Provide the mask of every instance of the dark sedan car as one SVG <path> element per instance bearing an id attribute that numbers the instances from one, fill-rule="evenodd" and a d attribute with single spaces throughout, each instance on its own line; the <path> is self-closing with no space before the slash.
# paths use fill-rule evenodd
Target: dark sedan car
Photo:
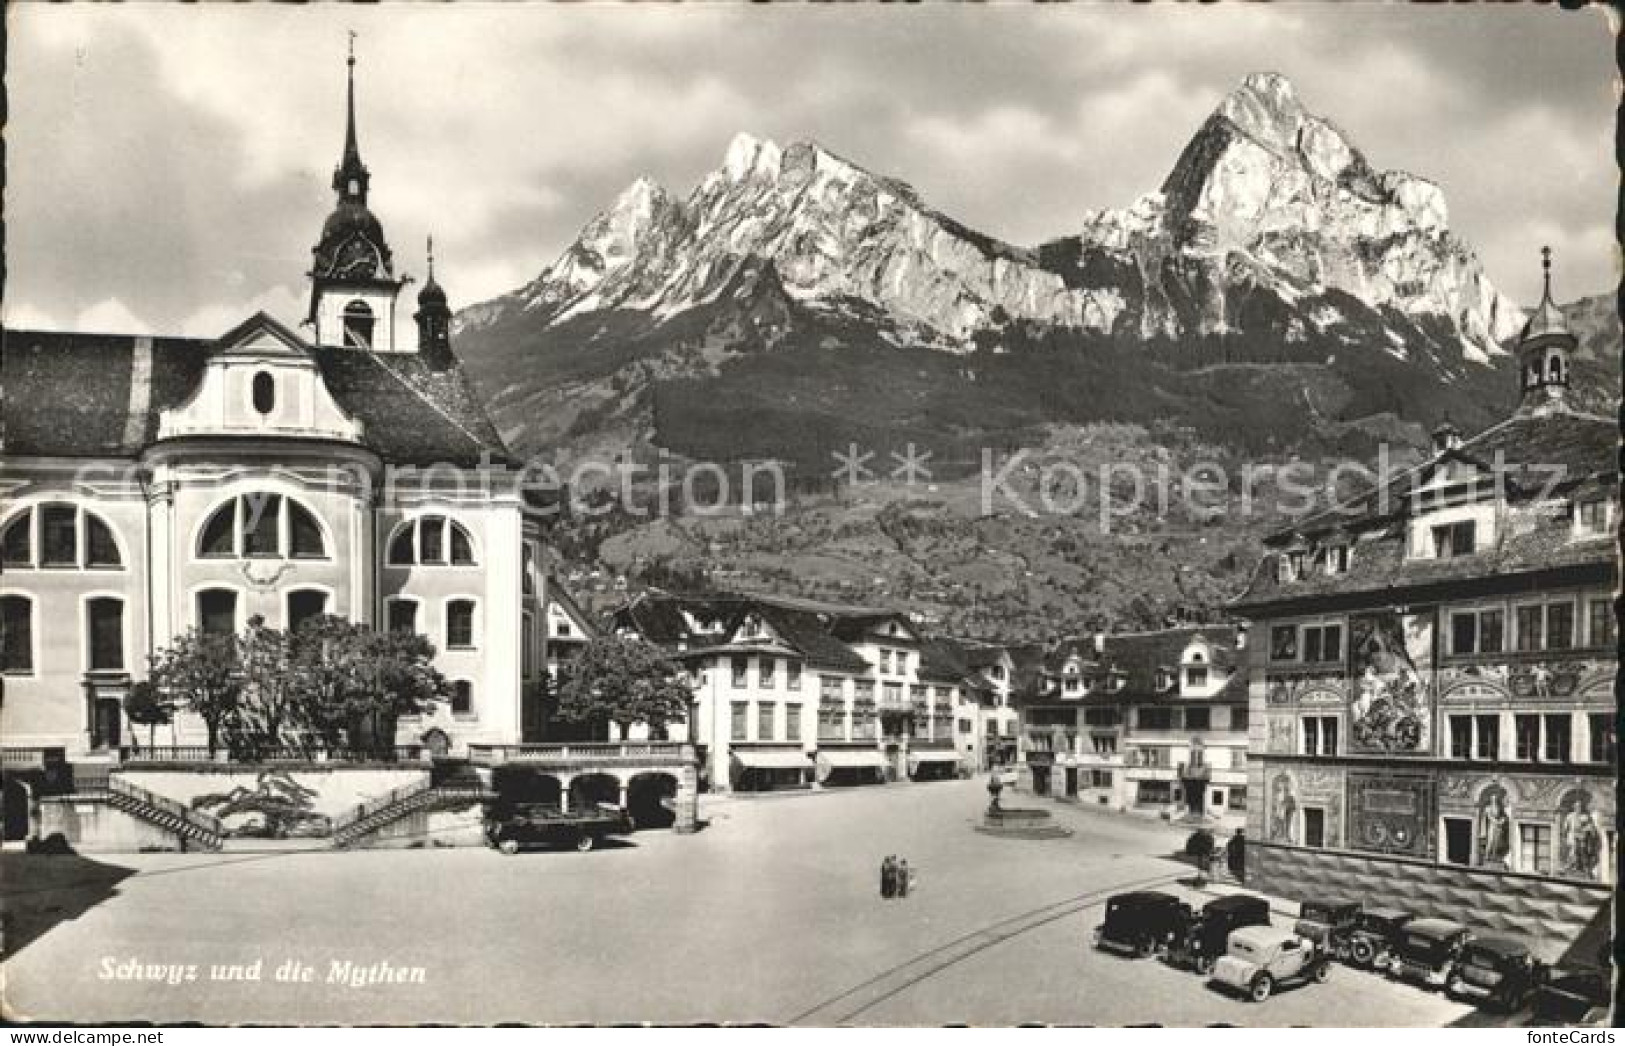
<path id="1" fill-rule="evenodd" d="M 1521 941 L 1499 937 L 1472 938 L 1463 948 L 1455 970 L 1448 980 L 1447 991 L 1452 997 L 1473 1002 L 1482 1007 L 1510 1013 L 1520 1010 L 1528 1003 L 1542 977 L 1544 967 Z"/>
<path id="2" fill-rule="evenodd" d="M 1138 891 L 1114 896 L 1107 902 L 1104 920 L 1093 935 L 1096 948 L 1125 952 L 1142 957 L 1167 949 L 1192 918 L 1190 906 L 1172 895 L 1157 891 Z"/>
<path id="3" fill-rule="evenodd" d="M 1270 911 L 1267 899 L 1253 895 L 1236 894 L 1217 898 L 1204 906 L 1183 933 L 1176 937 L 1169 951 L 1169 960 L 1178 965 L 1186 965 L 1205 976 L 1210 973 L 1216 960 L 1226 953 L 1230 933 L 1244 926 L 1270 926 Z"/>
<path id="4" fill-rule="evenodd" d="M 1349 961 L 1352 941 L 1362 910 L 1358 902 L 1339 900 L 1314 899 L 1303 901 L 1300 906 L 1300 922 L 1324 927 L 1323 935 L 1328 952 L 1340 961 Z"/>
<path id="5" fill-rule="evenodd" d="M 1412 914 L 1395 909 L 1376 908 L 1361 910 L 1349 935 L 1348 958 L 1354 966 L 1374 968 L 1379 971 L 1386 970 L 1396 941 L 1406 925 L 1415 918 Z"/>

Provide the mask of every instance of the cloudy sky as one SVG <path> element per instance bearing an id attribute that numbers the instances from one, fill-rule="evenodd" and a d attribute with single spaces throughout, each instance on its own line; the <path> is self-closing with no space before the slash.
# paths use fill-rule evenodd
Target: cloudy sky
<path id="1" fill-rule="evenodd" d="M 1444 186 L 1455 231 L 1480 250 L 1493 281 L 1525 303 L 1539 295 L 1538 245 L 1556 249 L 1560 297 L 1594 293 L 1614 283 L 1611 38 L 1603 14 L 1514 5 L 983 6 L 639 7 L 595 5 L 19 6 L 10 8 L 6 322 L 11 325 L 216 336 L 258 307 L 291 321 L 302 318 L 309 251 L 332 199 L 328 181 L 342 145 L 346 30 L 358 32 L 360 143 L 373 177 L 373 201 L 403 270 L 421 275 L 424 235 L 435 234 L 439 274 L 456 307 L 489 298 L 531 279 L 632 179 L 647 174 L 681 196 L 716 165 L 738 130 L 784 141 L 811 138 L 873 170 L 911 181 L 934 207 L 1003 239 L 1026 245 L 1072 232 L 1085 209 L 1122 206 L 1157 186 L 1203 118 L 1247 72 L 1269 68 L 1291 76 L 1307 106 L 1339 124 L 1377 167 L 1409 169 Z"/>

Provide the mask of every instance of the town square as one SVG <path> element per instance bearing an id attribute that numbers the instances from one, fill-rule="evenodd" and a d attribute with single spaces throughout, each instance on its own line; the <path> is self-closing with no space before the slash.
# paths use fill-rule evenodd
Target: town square
<path id="1" fill-rule="evenodd" d="M 49 1024 L 1522 1027 L 1606 1023 L 1616 961 L 1621 335 L 1610 227 L 1611 19 L 1592 9 L 1494 9 L 1479 21 L 1419 6 L 651 7 L 608 4 L 25 7 L 18 16 L 0 432 L 0 996 L 8 1020 Z"/>

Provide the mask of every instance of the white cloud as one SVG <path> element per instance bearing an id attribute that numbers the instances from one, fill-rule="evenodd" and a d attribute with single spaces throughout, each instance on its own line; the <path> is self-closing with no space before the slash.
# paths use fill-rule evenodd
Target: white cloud
<path id="1" fill-rule="evenodd" d="M 121 301 L 115 298 L 110 298 L 94 304 L 80 311 L 74 319 L 73 330 L 91 333 L 127 334 L 155 334 L 148 322 L 135 313 Z"/>

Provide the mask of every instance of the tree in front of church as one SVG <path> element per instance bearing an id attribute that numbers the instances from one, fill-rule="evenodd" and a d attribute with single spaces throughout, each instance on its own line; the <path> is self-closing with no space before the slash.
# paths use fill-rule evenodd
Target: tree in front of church
<path id="1" fill-rule="evenodd" d="M 251 760 L 267 757 L 289 744 L 303 748 L 310 734 L 303 727 L 304 700 L 293 672 L 293 640 L 290 633 L 268 626 L 261 615 L 250 618 L 238 641 L 238 652 L 244 684 L 244 696 L 238 716 L 231 722 L 229 747 L 234 756 Z"/>
<path id="2" fill-rule="evenodd" d="M 195 627 L 177 638 L 172 645 L 153 654 L 149 661 L 149 683 L 169 702 L 198 716 L 205 726 L 209 754 L 214 756 L 241 710 L 243 686 L 237 636 L 228 634 L 209 633 Z"/>
<path id="3" fill-rule="evenodd" d="M 147 726 L 149 731 L 148 747 L 154 747 L 157 726 L 173 726 L 175 704 L 149 679 L 133 684 L 124 701 L 125 714 L 132 724 Z"/>
<path id="4" fill-rule="evenodd" d="M 450 697 L 450 682 L 432 665 L 435 648 L 424 636 L 409 632 L 380 631 L 330 615 L 306 623 L 293 635 L 290 652 L 290 673 L 301 716 L 330 750 L 345 748 L 386 758 L 392 757 L 397 720 L 402 716 L 427 713 L 435 702 Z"/>
<path id="5" fill-rule="evenodd" d="M 693 701 L 692 691 L 679 675 L 676 666 L 649 643 L 608 634 L 593 641 L 573 660 L 557 688 L 556 718 L 567 723 L 586 724 L 606 735 L 610 722 L 620 727 L 623 738 L 634 723 L 646 723 L 652 736 L 663 736 L 667 724 L 685 719 Z"/>

